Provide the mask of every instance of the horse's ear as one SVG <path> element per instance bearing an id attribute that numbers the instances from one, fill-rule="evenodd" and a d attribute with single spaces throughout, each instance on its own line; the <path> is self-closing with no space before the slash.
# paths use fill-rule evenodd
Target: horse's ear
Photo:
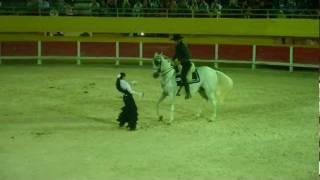
<path id="1" fill-rule="evenodd" d="M 158 52 L 155 52 L 154 56 L 157 56 L 158 54 Z"/>
<path id="2" fill-rule="evenodd" d="M 160 55 L 163 55 L 163 52 L 161 52 Z"/>

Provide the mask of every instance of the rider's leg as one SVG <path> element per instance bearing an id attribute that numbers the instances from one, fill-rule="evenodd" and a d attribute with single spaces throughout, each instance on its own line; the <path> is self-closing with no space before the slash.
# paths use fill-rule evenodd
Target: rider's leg
<path id="1" fill-rule="evenodd" d="M 179 69 L 178 65 L 174 65 L 174 68 L 177 74 L 179 73 Z"/>
<path id="2" fill-rule="evenodd" d="M 189 85 L 187 81 L 187 77 L 186 77 L 189 70 L 191 66 L 191 65 L 190 61 L 189 63 L 186 63 L 182 64 L 182 69 L 181 76 L 182 82 L 184 85 L 186 93 L 186 95 L 185 99 L 187 99 L 191 98 L 190 90 Z"/>

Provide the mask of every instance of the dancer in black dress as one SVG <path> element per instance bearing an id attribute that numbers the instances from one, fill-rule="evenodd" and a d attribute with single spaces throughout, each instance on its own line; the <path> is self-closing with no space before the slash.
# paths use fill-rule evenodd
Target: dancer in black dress
<path id="1" fill-rule="evenodd" d="M 122 72 L 118 75 L 116 82 L 116 87 L 123 95 L 124 107 L 123 105 L 122 110 L 118 117 L 117 121 L 119 121 L 119 127 L 123 127 L 127 122 L 129 130 L 136 130 L 136 128 L 138 117 L 137 107 L 135 101 L 133 97 L 133 94 L 139 95 L 139 96 L 143 97 L 145 93 L 134 91 L 129 83 L 125 80 L 126 74 Z"/>

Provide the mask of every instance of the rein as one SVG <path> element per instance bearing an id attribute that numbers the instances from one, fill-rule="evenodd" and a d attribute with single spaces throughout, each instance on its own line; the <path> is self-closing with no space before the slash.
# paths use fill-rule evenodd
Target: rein
<path id="1" fill-rule="evenodd" d="M 164 76 L 172 70 L 175 68 L 171 67 L 169 69 L 163 72 L 160 72 L 162 76 Z"/>
<path id="2" fill-rule="evenodd" d="M 161 76 L 164 76 L 172 70 L 174 69 L 172 66 L 168 69 L 164 71 L 161 71 L 162 61 L 164 60 L 161 60 L 160 63 L 159 67 L 159 71 L 157 72 L 161 73 Z"/>

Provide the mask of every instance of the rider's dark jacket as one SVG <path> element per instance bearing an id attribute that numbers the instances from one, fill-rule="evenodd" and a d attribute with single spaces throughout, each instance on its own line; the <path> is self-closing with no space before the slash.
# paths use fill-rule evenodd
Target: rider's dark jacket
<path id="1" fill-rule="evenodd" d="M 182 65 L 186 63 L 189 63 L 190 61 L 190 53 L 186 45 L 187 44 L 184 44 L 181 40 L 176 46 L 175 54 L 174 55 L 172 59 L 174 61 L 176 59 L 178 59 Z"/>

